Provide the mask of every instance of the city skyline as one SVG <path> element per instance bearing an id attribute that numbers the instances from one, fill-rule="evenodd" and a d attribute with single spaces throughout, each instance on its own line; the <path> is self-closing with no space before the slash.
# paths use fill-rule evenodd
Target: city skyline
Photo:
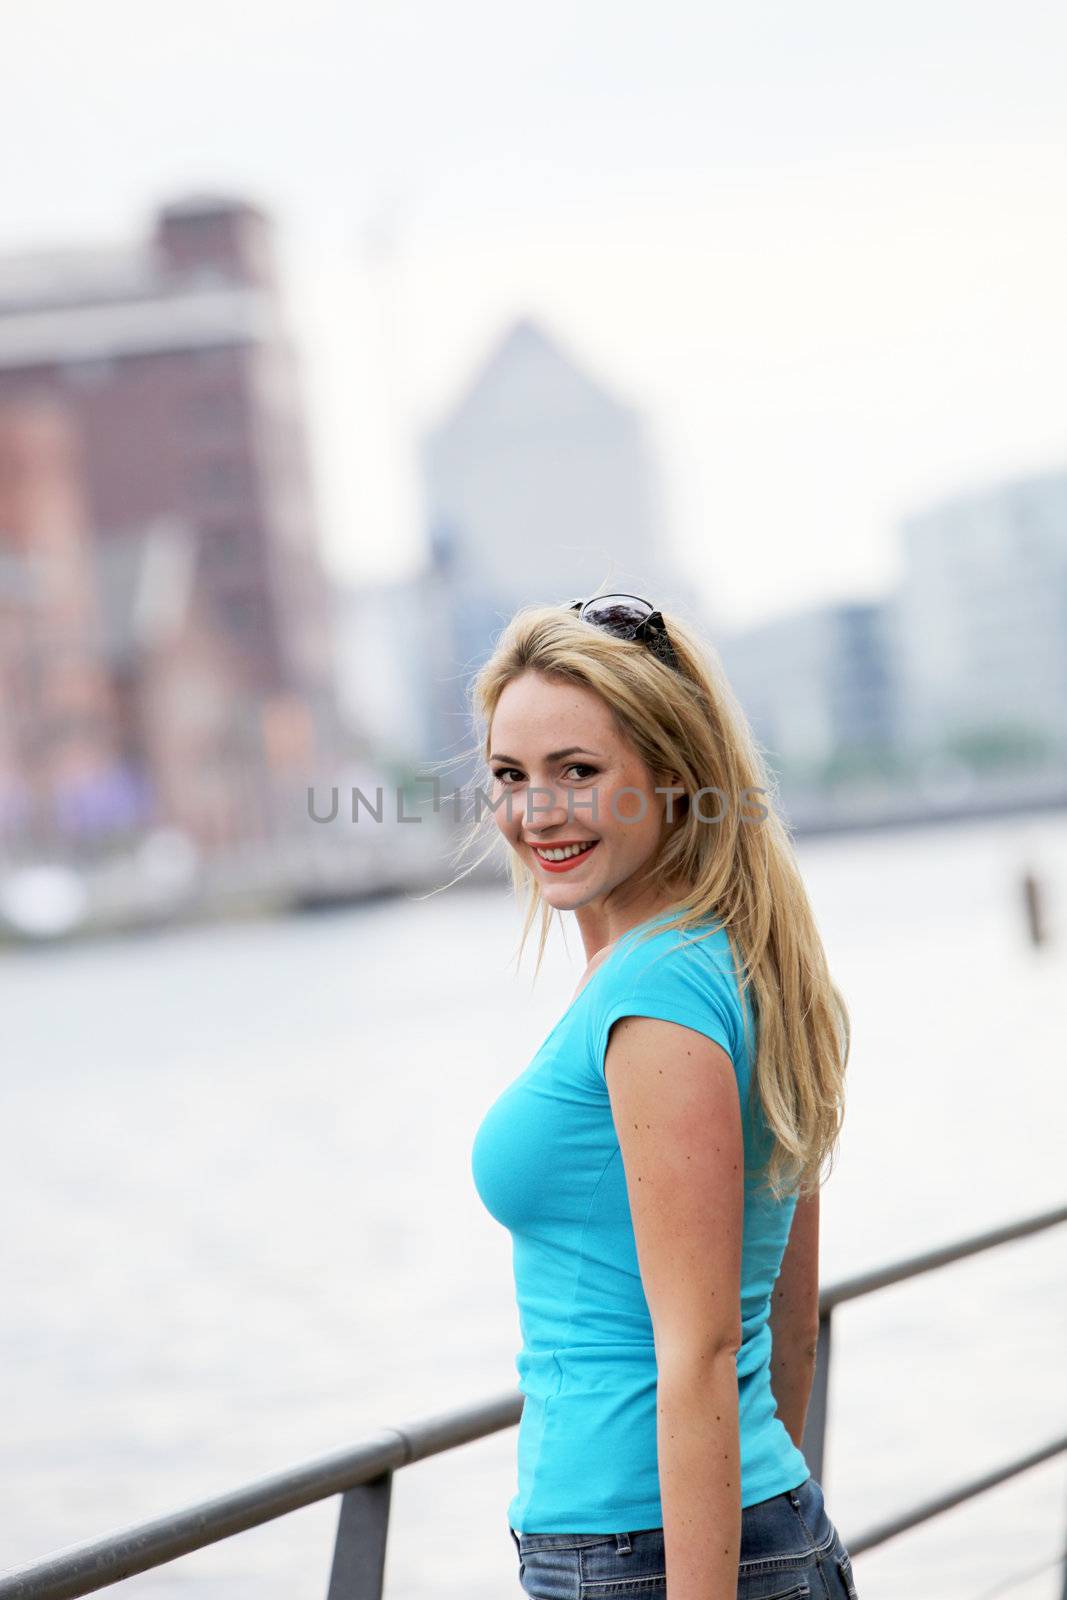
<path id="1" fill-rule="evenodd" d="M 419 440 L 448 411 L 505 326 L 524 315 L 542 322 L 593 373 L 646 415 L 664 463 L 672 552 L 716 612 L 738 627 L 813 600 L 875 597 L 894 580 L 898 523 L 931 501 L 1058 466 L 1064 453 L 1060 380 L 1067 353 L 1058 286 L 1067 270 L 1065 113 L 1057 83 L 1065 21 L 1042 6 L 904 5 L 883 19 L 825 2 L 803 15 L 672 4 L 654 28 L 594 4 L 574 16 L 558 5 L 524 26 L 470 0 L 446 19 L 409 5 L 350 17 L 333 5 L 268 5 L 253 36 L 235 4 L 191 5 L 160 48 L 147 19 L 117 0 L 91 14 L 54 3 L 20 19 L 19 70 L 5 76 L 4 114 L 33 158 L 8 182 L 3 250 L 126 240 L 165 195 L 207 188 L 248 195 L 276 217 L 311 413 L 315 475 L 329 565 L 340 577 L 382 577 L 416 569 L 426 537 L 416 471 Z M 50 40 L 61 15 L 70 51 L 57 61 Z"/>

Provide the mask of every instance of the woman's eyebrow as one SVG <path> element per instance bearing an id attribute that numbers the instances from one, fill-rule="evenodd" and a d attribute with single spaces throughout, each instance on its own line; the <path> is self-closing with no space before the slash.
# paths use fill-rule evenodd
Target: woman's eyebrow
<path id="1" fill-rule="evenodd" d="M 598 753 L 581 747 L 570 747 L 565 749 L 547 753 L 545 759 L 550 762 L 558 760 L 572 754 L 581 753 L 593 755 L 598 755 Z M 521 766 L 517 759 L 501 753 L 490 754 L 489 760 L 509 761 Z"/>

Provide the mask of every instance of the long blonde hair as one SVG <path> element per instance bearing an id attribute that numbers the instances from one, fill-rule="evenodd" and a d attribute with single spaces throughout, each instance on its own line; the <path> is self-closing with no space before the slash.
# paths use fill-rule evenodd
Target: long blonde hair
<path id="1" fill-rule="evenodd" d="M 776 1199 L 819 1188 L 826 1159 L 832 1165 L 844 1114 L 845 1073 L 850 1049 L 850 1019 L 844 999 L 833 982 L 788 831 L 777 811 L 778 787 L 713 649 L 675 612 L 662 613 L 680 667 L 677 671 L 660 661 L 646 645 L 618 639 L 559 606 L 531 605 L 513 614 L 468 688 L 474 720 L 481 725 L 477 743 L 467 754 L 488 763 L 491 722 L 504 688 L 523 673 L 537 672 L 551 681 L 576 683 L 596 693 L 610 709 L 618 728 L 662 785 L 679 779 L 686 798 L 675 798 L 676 819 L 632 887 L 672 884 L 679 890 L 672 920 L 651 929 L 678 928 L 686 937 L 709 917 L 727 930 L 741 986 L 757 1018 L 757 1045 L 749 1092 L 757 1093 L 772 1141 L 764 1179 Z M 460 856 L 490 833 L 487 846 L 469 871 L 503 845 L 512 889 L 527 903 L 518 959 L 537 915 L 541 916 L 535 978 L 540 968 L 553 915 L 535 875 L 489 821 L 476 814 L 460 845 Z M 691 798 L 702 789 L 714 790 L 721 819 L 715 827 Z"/>

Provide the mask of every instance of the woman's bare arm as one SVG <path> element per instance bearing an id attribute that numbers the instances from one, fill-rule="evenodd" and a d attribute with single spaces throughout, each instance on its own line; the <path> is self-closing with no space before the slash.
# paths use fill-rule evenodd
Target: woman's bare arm
<path id="1" fill-rule="evenodd" d="M 795 1444 L 801 1449 L 806 1416 L 814 1377 L 818 1333 L 819 1251 L 819 1190 L 798 1200 L 780 1272 L 772 1293 L 770 1319 L 772 1336 L 771 1383 L 778 1413 Z"/>
<path id="2" fill-rule="evenodd" d="M 736 1079 L 729 1055 L 707 1036 L 680 1024 L 642 1016 L 626 1016 L 613 1025 L 604 1069 L 622 1156 L 642 1282 L 653 1325 L 657 1367 L 657 1443 L 668 1591 L 672 1600 L 736 1600 L 741 1527 L 737 1355 L 741 1342 L 740 1271 L 743 1224 L 743 1136 Z"/>

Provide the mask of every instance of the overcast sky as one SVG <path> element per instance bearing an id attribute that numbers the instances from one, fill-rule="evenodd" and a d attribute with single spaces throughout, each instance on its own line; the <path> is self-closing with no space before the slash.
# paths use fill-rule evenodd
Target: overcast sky
<path id="1" fill-rule="evenodd" d="M 597 377 L 645 410 L 662 458 L 673 543 L 716 615 L 738 624 L 814 599 L 880 593 L 895 577 L 897 519 L 931 500 L 999 477 L 1067 463 L 1067 96 L 1067 7 L 1037 0 L 895 0 L 891 3 L 660 0 L 659 4 L 407 0 L 344 5 L 318 0 L 192 0 L 167 8 L 132 0 L 36 0 L 9 15 L 0 72 L 1 249 L 135 237 L 160 199 L 202 188 L 243 193 L 272 209 L 283 229 L 287 286 L 304 360 L 327 559 L 345 576 L 404 572 L 418 560 L 422 534 L 415 441 L 455 397 L 504 327 L 518 314 L 539 317 Z"/>

